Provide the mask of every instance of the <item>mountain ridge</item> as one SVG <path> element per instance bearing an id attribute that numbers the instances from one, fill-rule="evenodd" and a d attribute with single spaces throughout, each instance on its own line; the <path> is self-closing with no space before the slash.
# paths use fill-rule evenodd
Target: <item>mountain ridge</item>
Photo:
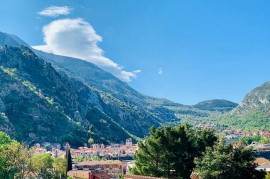
<path id="1" fill-rule="evenodd" d="M 71 80 L 64 75 L 56 72 L 50 63 L 46 63 L 39 58 L 28 48 L 6 47 L 4 52 L 0 53 L 1 74 L 1 100 L 4 104 L 5 110 L 0 112 L 5 114 L 16 132 L 16 138 L 22 141 L 26 141 L 32 144 L 31 138 L 36 139 L 32 142 L 43 141 L 49 141 L 60 142 L 68 141 L 74 145 L 78 144 L 82 145 L 83 142 L 87 142 L 87 138 L 92 136 L 95 140 L 99 141 L 103 137 L 102 141 L 107 141 L 106 136 L 112 136 L 111 141 L 120 141 L 121 136 L 130 137 L 130 135 L 120 128 L 115 122 L 99 110 L 100 106 L 98 94 L 90 90 L 78 81 Z M 102 119 L 107 122 L 102 126 L 91 126 Z M 89 134 L 88 130 L 92 130 L 93 134 Z M 55 139 L 55 137 L 60 137 L 65 139 Z M 110 128 L 104 128 L 109 124 Z M 116 131 L 110 129 L 117 129 Z"/>
<path id="2" fill-rule="evenodd" d="M 231 126 L 231 127 L 243 129 L 252 131 L 257 130 L 270 130 L 270 122 L 269 124 L 270 116 L 270 81 L 264 83 L 260 86 L 257 87 L 253 89 L 247 94 L 245 96 L 241 102 L 238 106 L 228 113 L 219 117 L 217 117 L 217 122 L 223 125 Z"/>
<path id="3" fill-rule="evenodd" d="M 2 55 L 8 51 L 10 58 L 5 61 L 0 61 L 0 65 L 3 67 L 2 72 L 3 79 L 9 77 L 16 75 L 21 82 L 20 88 L 24 89 L 25 93 L 34 93 L 42 96 L 49 105 L 56 104 L 57 110 L 49 107 L 48 108 L 58 115 L 60 120 L 67 125 L 67 128 L 74 132 L 79 132 L 78 139 L 79 143 L 87 142 L 87 138 L 92 137 L 97 141 L 114 142 L 123 141 L 125 137 L 142 138 L 148 134 L 148 130 L 151 126 L 168 125 L 179 123 L 183 118 L 190 117 L 195 118 L 206 117 L 212 114 L 212 111 L 198 109 L 191 106 L 175 103 L 166 99 L 149 97 L 138 92 L 111 74 L 102 70 L 92 63 L 78 59 L 51 54 L 35 50 L 28 45 L 24 47 L 26 43 L 12 34 L 11 37 L 4 37 L 4 39 L 8 39 L 9 45 L 5 44 L 6 40 L 0 40 L 0 45 L 2 45 Z M 10 133 L 14 132 L 17 136 L 15 128 L 17 119 L 11 116 L 19 111 L 12 111 L 5 100 L 0 95 L 0 105 L 1 119 L 8 118 L 1 128 L 7 128 L 11 125 Z M 51 120 L 58 123 L 52 119 L 47 121 L 43 120 L 41 125 L 38 119 L 43 112 L 38 110 L 38 108 L 32 108 L 37 114 L 31 113 L 27 113 L 29 122 L 36 122 L 40 130 L 46 130 L 46 125 L 51 126 L 46 122 Z M 21 140 L 28 141 L 36 134 L 27 129 L 25 133 L 18 134 L 22 136 Z M 25 55 L 29 56 L 31 63 L 27 64 L 21 60 Z M 18 99 L 22 98 L 25 94 L 21 91 L 17 91 L 16 95 Z M 15 83 L 14 79 L 6 82 L 7 87 Z M 41 103 L 39 98 L 33 97 L 38 105 L 46 105 Z M 71 133 L 66 140 L 75 143 Z M 0 33 L 0 37 L 6 36 L 10 36 L 10 34 Z M 57 86 L 63 89 L 57 92 L 54 90 Z M 49 137 L 45 140 L 58 141 Z M 19 57 L 16 62 L 14 55 Z M 22 65 L 24 68 L 20 71 L 18 71 Z M 0 84 L 3 90 L 4 83 Z M 30 101 L 28 105 L 34 105 Z M 45 110 L 46 115 L 49 112 Z M 39 71 L 35 68 L 39 67 Z M 65 81 L 61 83 L 61 79 Z M 27 91 L 24 87 L 28 87 Z M 10 88 L 5 87 L 5 90 Z M 48 114 L 48 117 L 53 117 Z M 44 85 L 45 82 L 49 84 Z"/>

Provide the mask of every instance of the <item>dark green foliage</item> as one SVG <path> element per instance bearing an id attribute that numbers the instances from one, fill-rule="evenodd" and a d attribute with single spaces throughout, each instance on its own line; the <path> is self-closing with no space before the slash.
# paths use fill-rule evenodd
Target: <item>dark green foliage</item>
<path id="1" fill-rule="evenodd" d="M 31 156 L 31 161 L 32 169 L 31 167 L 30 172 L 33 176 L 34 174 L 34 178 L 42 178 L 47 179 L 51 178 L 56 179 L 61 179 L 65 178 L 66 159 L 64 158 L 55 158 L 50 155 L 51 154 L 44 153 L 42 154 L 35 154 L 32 158 Z"/>
<path id="2" fill-rule="evenodd" d="M 96 142 L 120 142 L 131 136 L 144 138 L 143 137 L 149 134 L 149 126 L 155 126 L 176 124 L 185 117 L 207 117 L 213 112 L 205 111 L 188 106 L 175 103 L 168 100 L 149 97 L 141 94 L 125 83 L 91 63 L 81 60 L 68 57 L 63 57 L 34 50 L 34 52 L 28 48 L 24 47 L 20 47 L 20 45 L 29 46 L 17 37 L 9 34 L 0 33 L 0 45 L 10 45 L 14 47 L 8 47 L 0 51 L 0 64 L 3 68 L 0 71 L 0 86 L 3 91 L 9 91 L 5 95 L 0 97 L 0 112 L 4 112 L 9 120 L 0 125 L 1 130 L 11 127 L 11 130 L 7 130 L 10 134 L 14 134 L 19 140 L 24 141 L 30 144 L 45 141 L 62 143 L 67 142 L 74 146 L 84 145 L 91 136 Z M 1 100 L 3 100 L 4 108 L 1 104 Z M 7 42 L 2 39 L 9 39 Z M 29 135 L 36 136 L 31 138 Z"/>
<path id="3" fill-rule="evenodd" d="M 270 125 L 269 121 L 270 117 L 270 104 L 269 106 L 270 98 L 270 82 L 267 82 L 262 85 L 250 91 L 245 97 L 242 101 L 241 104 L 230 113 L 221 117 L 218 121 L 223 124 L 230 126 L 234 126 L 234 127 L 252 131 L 255 130 L 270 130 Z"/>
<path id="4" fill-rule="evenodd" d="M 254 136 L 247 136 L 242 138 L 242 141 L 246 144 L 248 145 L 252 143 L 253 142 L 258 142 L 264 144 L 264 143 L 268 143 L 270 142 L 270 138 L 265 137 L 263 136 L 258 135 Z"/>
<path id="5" fill-rule="evenodd" d="M 269 121 L 270 115 L 270 105 L 262 105 L 258 107 L 250 109 L 246 112 L 243 114 L 239 115 L 234 113 L 223 116 L 219 119 L 219 123 L 225 125 L 229 126 L 233 126 L 236 128 L 238 128 L 252 131 L 257 130 L 266 130 L 270 131 L 270 125 Z"/>
<path id="6" fill-rule="evenodd" d="M 26 178 L 29 174 L 34 172 L 33 166 L 32 163 L 33 163 L 32 156 L 32 151 L 28 149 L 28 147 L 24 145 L 23 145 L 18 142 L 14 140 L 11 140 L 9 136 L 2 132 L 0 132 L 0 178 L 7 179 L 22 178 Z"/>
<path id="7" fill-rule="evenodd" d="M 45 62 L 34 54 L 31 50 L 25 47 L 6 47 L 6 50 L 0 52 L 0 113 L 2 122 L 0 126 L 1 131 L 9 126 L 13 128 L 7 131 L 19 140 L 32 144 L 38 142 L 55 142 L 59 143 L 68 142 L 73 146 L 82 146 L 91 137 L 97 142 L 106 142 L 110 141 L 117 142 L 123 141 L 131 136 L 128 132 L 104 113 L 102 106 L 100 95 L 82 83 L 56 71 L 49 63 Z"/>
<path id="8" fill-rule="evenodd" d="M 217 139 L 213 132 L 208 130 L 193 130 L 190 126 L 185 124 L 186 125 L 180 125 L 173 127 L 160 127 L 156 129 L 152 127 L 150 130 L 150 136 L 146 138 L 144 142 L 139 142 L 139 150 L 135 156 L 135 166 L 131 169 L 132 173 L 142 175 L 161 177 L 177 177 L 189 178 L 190 175 L 195 165 L 193 161 L 195 157 L 201 156 L 205 150 L 206 146 L 212 146 Z"/>
<path id="9" fill-rule="evenodd" d="M 172 102 L 166 99 L 153 98 L 148 96 L 143 95 L 133 89 L 125 83 L 94 65 L 79 59 L 77 59 L 50 54 L 39 51 L 34 51 L 45 60 L 53 64 L 53 65 L 57 70 L 65 72 L 69 76 L 79 80 L 101 95 L 102 106 L 105 113 L 121 126 L 131 133 L 139 137 L 143 137 L 148 134 L 148 130 L 150 126 L 158 127 L 160 124 L 165 125 L 177 124 L 182 119 L 186 117 L 196 118 L 199 117 L 207 117 L 211 114 L 217 111 L 211 111 L 201 110 L 192 106 L 183 105 Z M 228 109 L 228 105 L 223 104 L 223 108 Z"/>
<path id="10" fill-rule="evenodd" d="M 218 143 L 212 148 L 207 148 L 205 155 L 201 157 L 196 159 L 195 164 L 196 162 L 196 167 L 194 172 L 199 174 L 200 177 L 210 179 L 229 179 L 233 178 L 242 179 L 263 179 L 266 173 L 263 171 L 259 171 L 255 169 L 258 166 L 253 162 L 255 159 L 255 155 L 252 149 L 248 149 L 242 142 L 226 145 L 224 141 Z"/>
<path id="11" fill-rule="evenodd" d="M 66 159 L 66 172 L 70 171 L 71 169 L 72 171 L 72 159 L 70 151 L 70 148 L 68 144 L 66 146 L 66 155 L 65 153 Z"/>
<path id="12" fill-rule="evenodd" d="M 65 170 L 66 160 L 63 158 L 54 158 L 49 154 L 34 154 L 33 151 L 26 146 L 14 140 L 11 140 L 9 136 L 2 132 L 0 132 L 0 179 L 12 179 L 16 178 L 21 179 L 29 178 L 30 176 L 34 178 L 47 178 L 62 179 L 65 174 Z"/>
<path id="13" fill-rule="evenodd" d="M 216 100 L 209 100 L 200 102 L 194 105 L 193 106 L 193 107 L 203 110 L 213 111 L 226 112 L 230 111 L 235 108 L 238 104 L 230 101 L 218 99 L 214 99 Z"/>

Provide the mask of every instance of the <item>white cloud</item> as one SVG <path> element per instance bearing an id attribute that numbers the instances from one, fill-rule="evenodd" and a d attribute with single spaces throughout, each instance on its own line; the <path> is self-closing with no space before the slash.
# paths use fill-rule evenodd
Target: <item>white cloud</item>
<path id="1" fill-rule="evenodd" d="M 136 78 L 140 70 L 130 72 L 123 70 L 125 69 L 110 59 L 104 56 L 104 52 L 98 45 L 99 42 L 102 42 L 102 37 L 97 34 L 92 26 L 81 18 L 77 18 L 75 19 L 62 19 L 53 21 L 47 25 L 43 27 L 44 41 L 45 45 L 37 46 L 33 46 L 33 48 L 47 52 L 52 53 L 59 55 L 67 56 L 81 59 L 95 64 L 101 68 L 111 73 L 123 81 L 128 82 L 132 80 L 132 78 Z"/>
<path id="2" fill-rule="evenodd" d="M 161 75 L 163 74 L 163 69 L 161 68 L 159 68 L 158 74 Z"/>
<path id="3" fill-rule="evenodd" d="M 51 6 L 37 13 L 40 14 L 38 15 L 53 17 L 57 17 L 61 15 L 66 15 L 70 14 L 72 9 L 70 7 L 66 6 Z"/>

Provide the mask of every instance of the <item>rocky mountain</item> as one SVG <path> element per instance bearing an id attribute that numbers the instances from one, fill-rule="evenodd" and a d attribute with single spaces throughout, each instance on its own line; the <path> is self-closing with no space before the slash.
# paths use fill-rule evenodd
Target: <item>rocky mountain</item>
<path id="1" fill-rule="evenodd" d="M 74 145 L 80 145 L 85 142 L 91 137 L 96 141 L 111 142 L 119 142 L 129 137 L 135 138 L 139 137 L 141 138 L 148 134 L 148 129 L 152 126 L 174 124 L 185 118 L 195 118 L 206 117 L 212 114 L 213 111 L 175 103 L 165 99 L 155 98 L 144 95 L 138 92 L 125 83 L 91 63 L 78 59 L 50 54 L 32 49 L 29 45 L 14 35 L 0 33 L 0 82 L 0 121 L 1 119 L 0 130 L 5 130 L 20 140 L 30 143 L 45 141 L 54 142 L 63 142 L 67 141 Z"/>
<path id="2" fill-rule="evenodd" d="M 250 111 L 250 110 L 258 108 L 269 104 L 270 102 L 270 82 L 267 82 L 262 85 L 254 89 L 246 95 L 240 104 L 231 112 L 234 114 L 238 115 L 242 115 Z"/>
<path id="3" fill-rule="evenodd" d="M 131 135 L 110 117 L 105 114 L 102 109 L 103 104 L 98 93 L 90 89 L 79 81 L 71 79 L 66 75 L 62 73 L 58 73 L 49 63 L 45 62 L 37 56 L 28 47 L 11 47 L 7 46 L 1 48 L 0 55 L 0 83 L 1 125 L 8 133 L 20 140 L 29 143 L 49 141 L 52 142 L 63 142 L 67 141 L 74 145 L 82 145 L 90 136 L 97 141 L 112 141 L 119 142 Z M 147 123 L 140 122 L 140 128 L 147 127 Z M 151 125 L 156 123 L 152 122 Z"/>
<path id="4" fill-rule="evenodd" d="M 238 104 L 227 100 L 219 99 L 216 99 L 212 100 L 208 100 L 200 102 L 192 106 L 195 108 L 202 109 L 200 110 L 216 111 L 224 113 L 228 112 L 235 108 Z"/>
<path id="5" fill-rule="evenodd" d="M 91 63 L 78 59 L 50 54 L 35 50 L 36 53 L 46 61 L 52 63 L 54 67 L 58 70 L 66 73 L 71 77 L 81 81 L 95 90 L 103 96 L 105 101 L 110 105 L 115 106 L 112 108 L 117 108 L 119 102 L 124 103 L 132 108 L 135 108 L 142 112 L 144 111 L 146 113 L 144 115 L 149 113 L 157 119 L 160 123 L 164 123 L 178 121 L 182 118 L 187 116 L 191 117 L 195 117 L 208 116 L 210 111 L 206 111 L 194 108 L 190 106 L 180 104 L 172 102 L 166 99 L 156 98 L 150 97 L 142 94 L 138 92 L 132 88 L 126 83 L 120 80 L 109 73 L 102 70 L 95 65 Z M 116 109 L 115 111 L 120 111 Z M 110 98 L 106 97 L 110 96 Z"/>
<path id="6" fill-rule="evenodd" d="M 15 35 L 5 33 L 1 32 L 0 33 L 0 45 L 16 46 L 17 47 L 22 45 L 27 47 L 31 47 L 28 44 Z"/>
<path id="7" fill-rule="evenodd" d="M 270 82 L 267 82 L 262 85 L 254 89 L 246 95 L 240 104 L 228 114 L 222 117 L 221 120 L 222 123 L 227 125 L 250 130 L 254 130 L 263 129 L 270 130 Z"/>

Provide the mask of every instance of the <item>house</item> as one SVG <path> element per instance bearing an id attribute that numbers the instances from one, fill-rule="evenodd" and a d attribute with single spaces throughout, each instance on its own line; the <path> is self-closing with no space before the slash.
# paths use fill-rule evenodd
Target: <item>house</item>
<path id="1" fill-rule="evenodd" d="M 163 178 L 153 177 L 147 176 L 133 175 L 124 175 L 124 178 L 127 179 L 161 179 Z"/>
<path id="2" fill-rule="evenodd" d="M 268 173 L 270 173 L 270 161 L 264 158 L 256 158 L 254 162 L 255 163 L 259 166 L 255 168 L 257 169 L 255 170 L 263 170 L 267 172 Z"/>
<path id="3" fill-rule="evenodd" d="M 100 171 L 89 171 L 79 170 L 75 171 L 77 170 L 72 170 L 67 173 L 68 176 L 73 178 L 76 179 L 111 179 L 111 178 L 108 174 L 108 173 Z"/>
<path id="4" fill-rule="evenodd" d="M 126 145 L 125 143 L 126 147 L 130 148 L 131 146 L 132 148 L 133 143 L 132 145 L 132 139 L 130 138 L 128 139 L 126 139 Z"/>
<path id="5" fill-rule="evenodd" d="M 200 177 L 198 173 L 195 173 L 193 171 L 190 177 L 190 179 L 200 179 Z"/>
<path id="6" fill-rule="evenodd" d="M 94 174 L 99 176 L 99 174 L 104 173 L 102 174 L 106 173 L 110 178 L 118 178 L 119 174 L 122 174 L 123 172 L 123 164 L 121 161 L 117 160 L 108 160 L 104 161 L 87 161 L 81 162 L 74 164 L 73 169 L 72 171 L 76 171 L 79 173 L 83 173 L 78 171 L 90 171 Z"/>

